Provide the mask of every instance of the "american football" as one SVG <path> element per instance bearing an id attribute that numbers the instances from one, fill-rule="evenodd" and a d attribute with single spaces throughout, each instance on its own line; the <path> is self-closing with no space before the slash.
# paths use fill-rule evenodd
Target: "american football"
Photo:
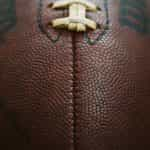
<path id="1" fill-rule="evenodd" d="M 27 0 L 0 0 L 0 149 L 3 150 L 150 150 L 150 0 Z"/>

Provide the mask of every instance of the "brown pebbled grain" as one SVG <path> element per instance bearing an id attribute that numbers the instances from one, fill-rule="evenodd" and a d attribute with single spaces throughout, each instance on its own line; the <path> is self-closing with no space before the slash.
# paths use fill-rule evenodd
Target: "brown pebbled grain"
<path id="1" fill-rule="evenodd" d="M 45 149 L 51 149 L 55 150 L 59 149 L 64 150 L 72 148 L 72 138 L 73 134 L 72 123 L 72 83 L 73 73 L 72 67 L 73 63 L 72 48 L 72 40 L 69 32 L 61 31 L 61 35 L 58 41 L 51 40 L 50 37 L 55 39 L 59 33 L 53 29 L 46 26 L 51 19 L 62 15 L 62 11 L 56 12 L 47 8 L 48 4 L 52 1 L 47 0 L 43 0 L 42 22 L 45 33 L 39 27 L 39 0 L 33 0 L 28 1 L 24 0 L 16 0 L 17 25 L 5 36 L 5 42 L 0 45 L 0 89 L 1 107 L 0 116 L 8 124 L 9 130 L 3 125 L 0 126 L 0 145 L 2 145 L 4 150 L 9 149 L 33 149 L 38 150 Z M 11 142 L 12 139 L 16 142 Z M 46 35 L 47 31 L 49 36 Z M 10 135 L 14 132 L 14 135 Z M 22 148 L 18 145 L 20 144 Z"/>
<path id="2" fill-rule="evenodd" d="M 119 14 L 119 0 L 108 0 L 109 20 L 110 22 L 109 29 L 104 36 L 101 36 L 100 40 L 95 41 L 95 43 L 91 44 L 87 42 L 87 38 L 81 34 L 76 34 L 76 51 L 75 55 L 76 63 L 76 80 L 75 87 L 76 91 L 75 96 L 75 104 L 76 116 L 75 125 L 76 149 L 79 150 L 135 150 L 150 149 L 150 144 L 149 140 L 150 136 L 150 121 L 149 117 L 150 113 L 150 46 L 150 36 L 139 33 L 127 27 L 121 27 L 118 22 Z M 99 29 L 94 32 L 90 32 L 89 37 L 91 41 L 95 40 L 101 31 Z M 95 17 L 93 14 L 93 19 L 101 20 L 100 15 Z"/>
<path id="3" fill-rule="evenodd" d="M 149 47 L 150 35 L 139 33 L 128 27 L 121 27 L 118 22 L 119 14 L 119 0 L 108 0 L 109 29 L 105 31 L 98 29 L 95 31 L 87 31 L 87 33 L 73 33 L 63 30 L 56 30 L 47 26 L 48 22 L 52 19 L 66 15 L 66 12 L 52 10 L 46 7 L 53 0 L 41 0 L 16 0 L 17 25 L 4 35 L 4 38 L 0 44 L 0 148 L 4 150 L 80 150 L 141 150 L 150 149 L 150 121 L 149 117 L 150 113 L 150 56 Z M 97 21 L 105 25 L 106 20 L 104 4 L 107 0 L 96 0 L 95 2 L 102 7 L 103 14 L 97 13 L 93 14 L 89 13 L 88 16 Z M 148 6 L 150 6 L 148 0 L 147 1 Z"/>

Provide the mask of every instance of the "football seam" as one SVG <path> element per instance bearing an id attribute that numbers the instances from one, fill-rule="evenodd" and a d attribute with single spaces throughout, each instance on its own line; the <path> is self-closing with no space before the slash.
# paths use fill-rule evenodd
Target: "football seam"
<path id="1" fill-rule="evenodd" d="M 72 90 L 73 94 L 72 92 L 73 96 L 73 150 L 76 150 L 77 149 L 76 145 L 77 147 L 77 133 L 76 129 L 77 125 L 77 111 L 78 113 L 77 108 L 77 102 L 76 104 L 77 92 L 78 92 L 77 89 L 77 77 L 76 75 L 78 70 L 76 69 L 78 68 L 77 61 L 77 60 L 76 43 L 75 45 L 76 41 L 76 34 L 74 33 L 72 33 L 72 46 L 73 62 L 73 92 Z"/>

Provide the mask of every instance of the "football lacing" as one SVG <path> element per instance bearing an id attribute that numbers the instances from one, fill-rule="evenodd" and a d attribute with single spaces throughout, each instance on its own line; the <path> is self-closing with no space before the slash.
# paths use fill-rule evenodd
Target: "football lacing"
<path id="1" fill-rule="evenodd" d="M 94 4 L 88 1 L 84 0 L 60 0 L 55 2 L 50 6 L 54 9 L 64 8 L 68 8 L 69 10 L 69 15 L 68 17 L 60 18 L 54 20 L 53 19 L 51 23 L 54 28 L 67 28 L 69 30 L 75 31 L 79 32 L 86 31 L 87 27 L 91 29 L 95 30 L 97 26 L 96 22 L 90 19 L 86 18 L 86 11 L 91 11 L 95 12 L 101 9 Z"/>

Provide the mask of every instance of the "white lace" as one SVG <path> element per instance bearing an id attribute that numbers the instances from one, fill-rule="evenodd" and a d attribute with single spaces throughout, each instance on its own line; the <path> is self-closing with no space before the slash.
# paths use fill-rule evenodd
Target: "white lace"
<path id="1" fill-rule="evenodd" d="M 87 27 L 91 29 L 95 30 L 97 25 L 96 26 L 96 22 L 90 19 L 86 18 L 86 10 L 96 12 L 98 9 L 98 7 L 94 4 L 86 0 L 60 0 L 53 3 L 52 8 L 55 9 L 64 8 L 68 8 L 69 10 L 69 17 L 61 18 L 56 19 L 52 21 L 52 26 L 55 28 L 67 28 L 69 30 L 75 31 L 79 32 L 86 31 Z"/>

